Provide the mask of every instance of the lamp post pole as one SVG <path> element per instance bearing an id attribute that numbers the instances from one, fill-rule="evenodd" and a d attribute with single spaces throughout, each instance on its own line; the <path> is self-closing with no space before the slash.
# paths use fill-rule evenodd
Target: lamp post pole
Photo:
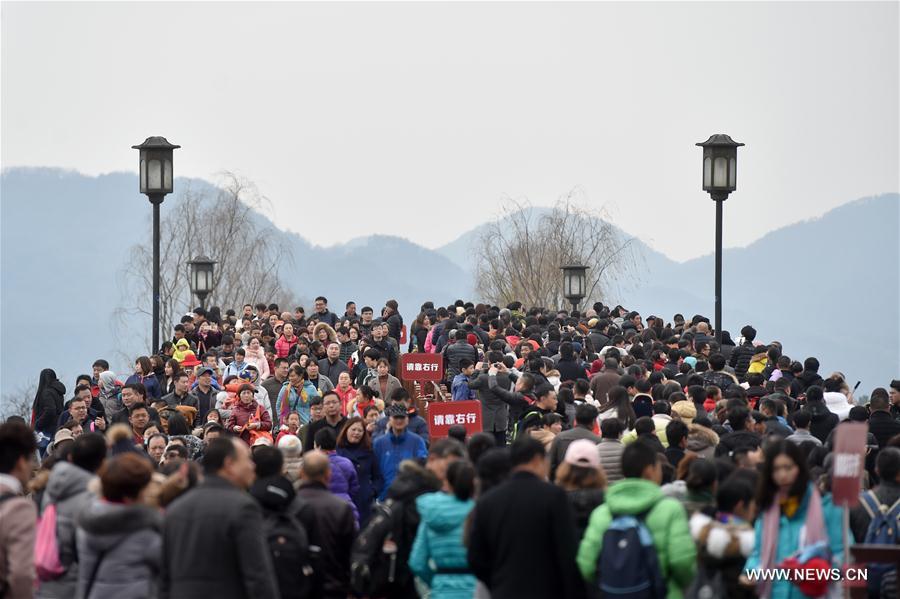
<path id="1" fill-rule="evenodd" d="M 151 350 L 154 354 L 159 351 L 160 325 L 160 207 L 166 195 L 173 192 L 173 150 L 181 147 L 167 141 L 164 137 L 155 136 L 147 138 L 142 144 L 131 146 L 139 151 L 139 191 L 147 196 L 153 207 L 153 234 L 152 313 L 152 346 Z"/>
<path id="2" fill-rule="evenodd" d="M 722 239 L 723 217 L 723 200 L 715 200 L 716 208 L 716 223 L 715 276 L 715 338 L 721 348 L 722 334 L 722 307 L 721 303 L 722 297 Z"/>
<path id="3" fill-rule="evenodd" d="M 166 194 L 152 194 L 148 196 L 153 207 L 153 298 L 152 319 L 153 323 L 152 340 L 152 349 L 153 353 L 159 352 L 160 318 L 160 206 L 164 199 Z"/>
<path id="4" fill-rule="evenodd" d="M 697 143 L 703 150 L 702 189 L 708 193 L 716 205 L 715 246 L 715 339 L 721 346 L 722 336 L 722 253 L 723 203 L 736 188 L 737 148 L 743 146 L 743 143 L 734 141 L 731 137 L 725 134 L 716 134 L 709 137 L 706 141 Z"/>

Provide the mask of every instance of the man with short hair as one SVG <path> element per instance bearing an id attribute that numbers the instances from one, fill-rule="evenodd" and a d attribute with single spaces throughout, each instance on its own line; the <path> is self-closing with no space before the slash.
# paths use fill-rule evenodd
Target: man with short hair
<path id="1" fill-rule="evenodd" d="M 122 386 L 121 396 L 123 409 L 113 416 L 111 424 L 129 424 L 129 411 L 131 407 L 137 403 L 143 403 L 147 406 L 150 421 L 159 423 L 159 415 L 157 410 L 147 404 L 147 395 L 145 387 L 142 383 L 131 383 Z M 156 401 L 163 401 L 161 398 Z"/>
<path id="2" fill-rule="evenodd" d="M 364 306 L 360 312 L 361 316 L 359 325 L 360 327 L 360 337 L 365 337 L 370 336 L 373 325 L 373 308 L 369 306 Z"/>
<path id="3" fill-rule="evenodd" d="M 402 332 L 403 320 L 399 312 L 398 303 L 396 299 L 391 299 L 386 302 L 383 318 L 388 326 L 388 336 L 396 340 L 399 344 Z"/>
<path id="4" fill-rule="evenodd" d="M 189 392 L 189 378 L 187 373 L 183 371 L 174 376 L 174 391 L 162 397 L 161 400 L 165 402 L 168 407 L 176 407 L 180 405 L 188 406 L 198 408 L 198 400 L 196 396 Z"/>
<path id="5" fill-rule="evenodd" d="M 808 410 L 802 409 L 793 414 L 794 433 L 786 437 L 786 440 L 799 445 L 806 442 L 810 442 L 818 446 L 823 444 L 818 438 L 812 435 L 809 429 L 811 419 L 811 415 Z"/>
<path id="6" fill-rule="evenodd" d="M 345 599 L 349 593 L 351 548 L 356 534 L 356 526 L 351 505 L 329 491 L 331 468 L 328 456 L 319 450 L 305 453 L 300 471 L 301 483 L 296 495 L 303 504 L 298 516 L 308 532 L 310 546 L 320 547 L 316 562 L 315 585 L 311 596 L 329 599 Z"/>
<path id="7" fill-rule="evenodd" d="M 883 388 L 877 388 L 872 391 L 869 404 L 870 413 L 869 420 L 869 432 L 876 437 L 879 447 L 883 449 L 894 435 L 900 434 L 900 421 L 895 420 L 890 411 L 889 393 Z"/>
<path id="8" fill-rule="evenodd" d="M 135 445 L 143 445 L 144 437 L 144 432 L 150 421 L 149 411 L 147 406 L 143 402 L 139 402 L 132 405 L 129 411 L 128 421 L 132 430 L 133 440 Z"/>
<path id="9" fill-rule="evenodd" d="M 737 378 L 725 371 L 726 361 L 724 356 L 720 353 L 713 353 L 709 359 L 709 365 L 710 369 L 701 375 L 705 386 L 715 386 L 719 388 L 723 394 L 733 385 L 738 384 Z"/>
<path id="10" fill-rule="evenodd" d="M 359 318 L 357 311 L 356 303 L 353 301 L 348 301 L 345 306 L 345 313 L 342 320 L 349 320 L 354 321 Z"/>
<path id="11" fill-rule="evenodd" d="M 582 403 L 575 408 L 575 426 L 558 434 L 554 439 L 551 445 L 549 454 L 550 460 L 550 480 L 555 480 L 555 474 L 558 467 L 562 463 L 569 445 L 574 441 L 580 439 L 586 439 L 596 444 L 600 442 L 601 438 L 594 434 L 593 430 L 598 414 L 597 408 L 587 403 Z"/>
<path id="12" fill-rule="evenodd" d="M 575 560 L 576 536 L 572 512 L 564 490 L 547 482 L 547 462 L 543 444 L 530 436 L 525 436 L 514 441 L 510 448 L 511 477 L 482 496 L 474 510 L 468 548 L 468 562 L 473 574 L 486 586 L 492 599 L 518 599 L 524 597 L 552 597 L 564 599 L 580 599 L 585 597 L 585 586 L 579 578 Z M 534 567 L 522 567 L 527 563 Z"/>
<path id="13" fill-rule="evenodd" d="M 275 582 L 275 574 L 269 550 L 264 538 L 261 507 L 246 491 L 254 481 L 254 466 L 249 447 L 237 438 L 216 438 L 204 450 L 203 465 L 205 480 L 168 507 L 164 523 L 159 598 L 164 599 L 194 597 L 227 597 L 253 599 L 277 599 L 279 595 Z"/>
<path id="14" fill-rule="evenodd" d="M 18 422 L 10 420 L 0 426 L 0 520 L 3 524 L 0 528 L 0 588 L 5 591 L 4 597 L 11 599 L 26 599 L 33 596 L 35 575 L 34 556 L 37 512 L 34 502 L 24 494 L 35 465 L 35 455 L 37 447 L 33 431 L 23 422 Z"/>
<path id="15" fill-rule="evenodd" d="M 621 463 L 621 457 L 624 450 L 624 446 L 621 440 L 624 428 L 622 422 L 617 418 L 608 418 L 601 421 L 600 425 L 601 433 L 601 440 L 598 446 L 598 451 L 601 463 L 606 473 L 608 483 L 611 484 L 623 478 Z"/>
<path id="16" fill-rule="evenodd" d="M 895 379 L 891 381 L 888 392 L 889 392 L 889 400 L 891 405 L 890 410 L 892 414 L 895 418 L 900 418 L 900 379 Z"/>
<path id="17" fill-rule="evenodd" d="M 343 326 L 338 328 L 336 332 L 338 341 L 340 344 L 339 354 L 338 359 L 347 365 L 355 352 L 357 352 L 359 348 L 358 344 L 352 341 L 350 337 L 350 329 Z"/>
<path id="18" fill-rule="evenodd" d="M 900 498 L 900 449 L 893 447 L 886 447 L 877 454 L 875 469 L 881 482 L 870 490 L 861 492 L 860 505 L 851 509 L 850 516 L 850 526 L 857 543 L 864 543 L 869 526 L 875 513 L 875 508 L 882 510 L 885 514 L 889 513 L 890 509 Z"/>
<path id="19" fill-rule="evenodd" d="M 367 346 L 378 351 L 381 355 L 381 357 L 387 359 L 390 365 L 391 372 L 395 371 L 395 367 L 397 360 L 397 354 L 392 343 L 386 338 L 383 327 L 381 322 L 373 322 L 371 328 L 371 339 Z"/>
<path id="20" fill-rule="evenodd" d="M 803 370 L 791 381 L 791 396 L 799 398 L 810 386 L 823 386 L 824 382 L 822 378 L 818 373 L 820 366 L 819 360 L 814 357 L 808 357 L 803 363 Z"/>
<path id="21" fill-rule="evenodd" d="M 315 317 L 321 322 L 326 323 L 333 328 L 336 326 L 337 316 L 329 311 L 327 305 L 328 301 L 324 296 L 320 296 L 315 299 Z"/>
<path id="22" fill-rule="evenodd" d="M 622 455 L 622 468 L 625 479 L 609 487 L 604 503 L 593 512 L 578 551 L 577 560 L 583 578 L 590 584 L 596 584 L 598 568 L 605 584 L 615 584 L 615 572 L 610 571 L 612 565 L 601 563 L 601 548 L 604 536 L 615 518 L 622 516 L 633 516 L 643 520 L 652 537 L 662 575 L 667 586 L 666 597 L 681 597 L 684 590 L 694 578 L 696 571 L 696 548 L 690 533 L 684 508 L 678 500 L 664 496 L 659 486 L 662 480 L 662 469 L 658 453 L 650 446 L 640 441 L 627 445 Z"/>
<path id="23" fill-rule="evenodd" d="M 420 436 L 408 430 L 409 420 L 409 415 L 406 408 L 401 401 L 385 409 L 386 415 L 389 420 L 387 433 L 378 437 L 373 444 L 373 451 L 383 477 L 383 487 L 379 491 L 378 497 L 380 501 L 384 500 L 388 489 L 396 476 L 401 462 L 407 459 L 426 459 L 428 455 L 425 442 Z"/>
<path id="24" fill-rule="evenodd" d="M 323 394 L 334 389 L 334 386 L 331 380 L 320 373 L 319 363 L 314 360 L 310 360 L 307 364 L 306 370 L 308 382 L 314 386 L 318 390 L 320 394 Z"/>
<path id="25" fill-rule="evenodd" d="M 217 400 L 218 390 L 216 390 L 212 383 L 214 372 L 210 366 L 201 367 L 197 375 L 197 380 L 193 392 L 198 401 L 198 411 L 194 421 L 202 424 L 206 422 L 206 418 L 209 411 L 215 407 Z"/>
<path id="26" fill-rule="evenodd" d="M 92 400 L 90 388 L 86 385 L 79 385 L 75 390 L 75 396 L 66 403 L 67 411 L 61 414 L 58 423 L 59 426 L 63 425 L 71 418 L 81 424 L 85 432 L 97 430 L 100 431 L 105 431 L 106 427 L 106 423 L 105 419 L 90 408 Z"/>
<path id="27" fill-rule="evenodd" d="M 680 420 L 672 420 L 666 425 L 665 434 L 668 441 L 668 446 L 664 452 L 670 464 L 677 469 L 679 463 L 685 456 L 685 450 L 687 446 L 687 438 L 689 433 L 689 429 L 687 424 Z"/>
<path id="28" fill-rule="evenodd" d="M 270 401 L 273 406 L 276 404 L 279 393 L 288 379 L 289 365 L 289 361 L 285 358 L 276 358 L 274 361 L 274 368 L 272 372 L 272 376 L 262 382 L 261 386 L 267 391 Z"/>
<path id="29" fill-rule="evenodd" d="M 448 376 L 451 380 L 461 372 L 460 363 L 461 359 L 467 359 L 473 364 L 478 361 L 478 352 L 467 340 L 467 333 L 462 327 L 456 330 L 454 343 L 448 345 L 443 349 L 445 365 L 447 369 Z"/>
<path id="30" fill-rule="evenodd" d="M 618 370 L 618 362 L 613 358 L 606 358 L 604 362 L 604 366 L 603 370 L 592 376 L 590 382 L 591 395 L 601 406 L 605 405 L 608 399 L 607 395 L 610 389 L 618 384 L 621 374 Z"/>
<path id="31" fill-rule="evenodd" d="M 326 428 L 329 428 L 334 431 L 336 437 L 338 436 L 348 419 L 341 414 L 341 402 L 339 396 L 334 390 L 329 390 L 322 397 L 323 417 L 315 422 L 311 422 L 305 432 L 303 447 L 304 452 L 312 451 L 314 448 L 314 440 L 317 432 Z"/>
<path id="32" fill-rule="evenodd" d="M 741 330 L 741 334 L 743 338 L 743 342 L 732 351 L 729 362 L 730 366 L 733 367 L 736 375 L 739 380 L 743 380 L 747 372 L 753 356 L 757 352 L 753 341 L 755 340 L 757 332 L 752 326 L 746 325 Z"/>
<path id="33" fill-rule="evenodd" d="M 348 365 L 340 359 L 341 347 L 337 342 L 332 342 L 328 344 L 326 351 L 327 353 L 326 358 L 318 360 L 318 364 L 319 372 L 329 379 L 334 387 L 337 385 L 339 376 L 342 372 L 348 372 Z"/>

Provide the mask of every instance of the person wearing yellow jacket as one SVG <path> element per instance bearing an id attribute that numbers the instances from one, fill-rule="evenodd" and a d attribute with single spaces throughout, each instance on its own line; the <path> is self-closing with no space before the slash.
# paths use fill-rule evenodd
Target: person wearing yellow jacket
<path id="1" fill-rule="evenodd" d="M 696 547 L 691 537 L 685 510 L 677 500 L 664 497 L 659 485 L 662 479 L 662 468 L 657 453 L 645 443 L 637 441 L 625 447 L 622 457 L 622 467 L 625 478 L 610 486 L 604 503 L 593 511 L 577 554 L 577 565 L 584 579 L 589 583 L 599 587 L 600 581 L 596 580 L 598 571 L 603 571 L 603 565 L 599 563 L 604 535 L 615 517 L 626 515 L 636 516 L 644 514 L 643 520 L 650 533 L 657 556 L 660 572 L 667 585 L 667 599 L 682 599 L 685 589 L 692 581 L 696 573 Z"/>

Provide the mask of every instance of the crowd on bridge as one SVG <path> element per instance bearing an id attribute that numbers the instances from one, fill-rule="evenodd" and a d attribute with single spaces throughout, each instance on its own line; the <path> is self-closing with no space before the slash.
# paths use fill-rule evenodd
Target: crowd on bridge
<path id="1" fill-rule="evenodd" d="M 900 534 L 900 382 L 892 373 L 861 402 L 844 373 L 822 370 L 816 357 L 791 355 L 772 332 L 744 325 L 739 336 L 715 331 L 703 315 L 661 317 L 597 303 L 583 311 L 555 311 L 514 302 L 503 307 L 457 301 L 445 307 L 426 302 L 413 322 L 404 322 L 395 299 L 377 310 L 348 301 L 340 317 L 321 296 L 310 313 L 262 303 L 229 310 L 197 308 L 183 317 L 160 348 L 135 359 L 132 372 L 113 372 L 103 357 L 84 356 L 85 374 L 62 382 L 51 367 L 41 370 L 30 419 L 10 416 L 0 427 L 0 596 L 7 598 L 349 598 L 752 598 L 836 597 L 842 593 L 840 576 L 767 578 L 763 573 L 774 570 L 843 572 L 849 544 L 897 545 Z M 845 514 L 833 501 L 831 484 L 836 432 L 844 422 L 865 423 L 868 431 L 859 505 Z M 427 404 L 437 401 L 478 401 L 481 431 L 456 423 L 441 438 L 430 435 Z M 442 383 L 412 385 L 399 375 L 402 353 L 441 355 Z M 897 596 L 896 570 L 875 563 L 865 565 L 869 597 Z"/>

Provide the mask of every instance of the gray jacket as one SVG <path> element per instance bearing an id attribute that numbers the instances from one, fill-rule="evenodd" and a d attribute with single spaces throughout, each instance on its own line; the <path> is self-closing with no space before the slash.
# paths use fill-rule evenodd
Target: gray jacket
<path id="1" fill-rule="evenodd" d="M 624 447 L 620 440 L 602 439 L 598 445 L 598 449 L 600 460 L 607 477 L 608 483 L 612 483 L 623 478 L 621 459 Z"/>
<path id="2" fill-rule="evenodd" d="M 483 373 L 469 381 L 469 388 L 476 391 L 478 400 L 482 403 L 482 416 L 483 432 L 497 432 L 506 431 L 508 427 L 509 406 L 489 385 L 489 374 Z M 508 391 L 511 387 L 511 382 L 507 374 L 497 373 L 497 385 Z"/>
<path id="3" fill-rule="evenodd" d="M 279 595 L 275 582 L 275 572 L 263 533 L 262 509 L 252 496 L 218 476 L 208 475 L 202 483 L 180 496 L 168 507 L 163 528 L 163 549 L 159 595 L 160 599 L 198 597 L 221 599 L 276 599 Z"/>
<path id="4" fill-rule="evenodd" d="M 109 597 L 127 597 L 131 599 L 148 599 L 156 596 L 156 584 L 160 566 L 162 519 L 159 512 L 147 506 L 136 504 L 129 505 L 115 504 L 97 500 L 90 503 L 78 518 L 77 543 L 80 562 L 77 597 L 87 599 L 101 599 Z M 96 567 L 96 572 L 90 594 L 86 595 L 89 580 Z"/>
<path id="5" fill-rule="evenodd" d="M 79 567 L 76 543 L 76 518 L 92 499 L 87 487 L 93 475 L 89 472 L 68 462 L 59 462 L 52 468 L 46 490 L 42 498 L 41 511 L 51 504 L 55 504 L 57 513 L 57 539 L 61 563 L 66 569 L 63 575 L 53 580 L 41 582 L 36 595 L 39 599 L 71 599 L 75 596 Z"/>
<path id="6" fill-rule="evenodd" d="M 577 425 L 570 429 L 560 432 L 554 439 L 549 450 L 551 480 L 554 480 L 556 470 L 563 461 L 566 452 L 569 446 L 573 441 L 581 439 L 587 439 L 596 444 L 600 442 L 600 437 L 594 434 L 591 430 L 579 425 Z"/>
<path id="7" fill-rule="evenodd" d="M 455 376 L 460 373 L 459 363 L 461 359 L 465 358 L 469 359 L 474 363 L 478 363 L 478 351 L 465 340 L 459 340 L 447 346 L 443 351 L 448 373 L 448 379 L 451 380 Z"/>

